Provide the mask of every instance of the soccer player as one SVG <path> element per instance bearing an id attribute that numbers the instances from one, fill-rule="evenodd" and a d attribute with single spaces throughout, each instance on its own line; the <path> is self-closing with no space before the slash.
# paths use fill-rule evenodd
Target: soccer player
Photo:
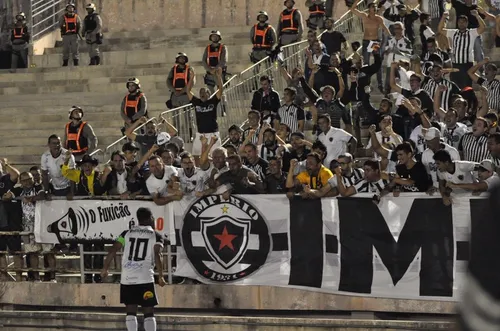
<path id="1" fill-rule="evenodd" d="M 101 275 L 103 279 L 108 275 L 108 269 L 117 252 L 123 247 L 121 283 L 120 292 L 120 302 L 126 305 L 126 326 L 128 331 L 138 331 L 137 313 L 138 305 L 142 306 L 144 317 L 144 329 L 147 331 L 156 331 L 156 320 L 154 316 L 154 308 L 158 303 L 155 290 L 154 279 L 154 273 L 155 263 L 159 274 L 158 279 L 158 284 L 163 287 L 165 283 L 163 276 L 163 270 L 161 253 L 163 246 L 163 240 L 162 235 L 155 231 L 153 227 L 154 223 L 154 218 L 149 208 L 139 208 L 136 214 L 139 225 L 123 232 L 119 237 L 107 255 Z"/>

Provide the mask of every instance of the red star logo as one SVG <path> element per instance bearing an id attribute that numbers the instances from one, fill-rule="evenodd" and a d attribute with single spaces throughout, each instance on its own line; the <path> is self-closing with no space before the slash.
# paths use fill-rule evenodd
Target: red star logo
<path id="1" fill-rule="evenodd" d="M 226 226 L 225 225 L 222 234 L 218 235 L 214 235 L 215 239 L 216 238 L 220 241 L 219 252 L 223 248 L 227 246 L 229 248 L 234 251 L 234 247 L 232 243 L 232 241 L 238 236 L 236 235 L 232 235 L 228 233 Z"/>
<path id="2" fill-rule="evenodd" d="M 205 272 L 204 270 L 204 275 L 208 275 L 209 273 L 209 272 L 207 269 Z"/>
<path id="3" fill-rule="evenodd" d="M 245 275 L 245 272 L 242 272 L 238 275 L 243 276 Z"/>

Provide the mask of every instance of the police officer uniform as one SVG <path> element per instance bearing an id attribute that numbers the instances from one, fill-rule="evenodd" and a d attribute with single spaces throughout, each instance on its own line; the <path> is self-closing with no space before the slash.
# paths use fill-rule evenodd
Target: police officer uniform
<path id="1" fill-rule="evenodd" d="M 125 135 L 125 130 L 131 125 L 138 120 L 143 117 L 148 117 L 147 108 L 147 100 L 145 95 L 142 91 L 139 79 L 135 78 L 131 78 L 127 80 L 126 86 L 129 92 L 122 101 L 120 109 L 120 113 L 125 123 L 122 129 L 122 134 Z"/>
<path id="2" fill-rule="evenodd" d="M 17 69 L 19 58 L 22 60 L 24 69 L 28 67 L 28 54 L 29 48 L 30 34 L 27 25 L 25 24 L 26 18 L 25 14 L 21 11 L 16 17 L 16 23 L 15 23 L 11 33 L 12 52 L 11 61 L 11 66 L 12 70 Z"/>
<path id="3" fill-rule="evenodd" d="M 205 83 L 213 94 L 214 90 L 215 92 L 216 80 L 214 70 L 219 67 L 222 67 L 223 71 L 223 81 L 225 81 L 226 72 L 227 66 L 227 58 L 228 54 L 226 45 L 220 43 L 221 39 L 221 33 L 218 31 L 212 31 L 209 37 L 209 39 L 212 43 L 208 45 L 203 54 L 202 61 L 204 67 L 206 71 L 205 79 Z"/>
<path id="4" fill-rule="evenodd" d="M 91 3 L 86 6 L 86 8 L 88 15 L 84 18 L 83 27 L 83 35 L 88 45 L 90 61 L 90 65 L 100 65 L 100 54 L 99 45 L 102 44 L 102 35 L 101 31 L 102 27 L 102 20 L 99 14 L 95 11 L 96 9 L 95 4 Z"/>
<path id="5" fill-rule="evenodd" d="M 259 61 L 263 59 L 268 55 L 272 48 L 276 43 L 277 39 L 276 32 L 272 26 L 267 22 L 269 18 L 267 13 L 264 11 L 259 11 L 257 18 L 258 23 L 253 26 L 250 31 L 250 38 L 253 46 L 252 51 L 250 54 L 250 58 L 253 63 L 257 63 Z"/>
<path id="6" fill-rule="evenodd" d="M 76 161 L 81 160 L 83 156 L 90 153 L 96 149 L 97 145 L 97 137 L 96 137 L 92 127 L 86 122 L 82 120 L 84 113 L 80 107 L 72 106 L 69 112 L 69 118 L 70 122 L 67 123 L 65 129 L 64 148 L 72 151 Z"/>
<path id="7" fill-rule="evenodd" d="M 62 40 L 63 46 L 63 66 L 68 66 L 70 52 L 73 56 L 73 62 L 74 66 L 78 66 L 79 62 L 79 41 L 81 29 L 81 19 L 74 11 L 76 8 L 74 4 L 71 3 L 66 5 L 66 12 L 61 18 L 59 24 L 61 31 Z"/>
<path id="8" fill-rule="evenodd" d="M 324 29 L 324 21 L 326 17 L 326 0 L 307 0 L 306 5 L 309 9 L 309 17 L 306 22 L 309 29 L 316 30 L 317 28 Z"/>
<path id="9" fill-rule="evenodd" d="M 167 107 L 171 109 L 184 106 L 190 103 L 187 93 L 188 86 L 190 81 L 193 80 L 192 84 L 194 85 L 195 73 L 192 67 L 188 64 L 189 60 L 186 53 L 178 53 L 175 59 L 175 64 L 172 68 L 168 76 L 167 81 L 167 86 L 171 92 L 171 96 L 169 101 L 167 101 Z"/>
<path id="10" fill-rule="evenodd" d="M 295 5 L 295 0 L 285 0 L 284 3 L 285 7 L 288 3 L 292 3 L 292 7 L 288 7 L 280 14 L 280 17 L 277 30 L 278 35 L 278 39 L 281 45 L 287 45 L 301 40 L 303 32 L 303 25 L 302 16 L 301 12 L 297 9 L 293 8 L 293 5 Z"/>

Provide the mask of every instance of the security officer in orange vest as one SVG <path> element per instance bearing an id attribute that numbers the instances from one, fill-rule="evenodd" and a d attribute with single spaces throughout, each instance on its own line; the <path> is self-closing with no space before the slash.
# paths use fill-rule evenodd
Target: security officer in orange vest
<path id="1" fill-rule="evenodd" d="M 283 4 L 287 7 L 280 15 L 280 17 L 277 30 L 279 43 L 282 45 L 287 45 L 301 40 L 303 32 L 303 21 L 301 12 L 299 10 L 294 8 L 295 0 L 285 0 Z"/>
<path id="2" fill-rule="evenodd" d="M 307 26 L 310 29 L 315 30 L 319 28 L 322 29 L 324 28 L 324 23 L 326 16 L 326 0 L 306 0 L 305 6 L 309 8 L 309 18 L 306 20 Z"/>
<path id="3" fill-rule="evenodd" d="M 216 81 L 215 72 L 217 68 L 221 67 L 223 71 L 223 80 L 225 80 L 227 66 L 227 62 L 228 54 L 227 48 L 224 44 L 220 43 L 221 39 L 221 33 L 218 31 L 212 31 L 209 37 L 210 43 L 205 50 L 202 58 L 202 62 L 204 67 L 206 71 L 205 79 L 205 83 L 212 93 L 215 91 Z"/>
<path id="4" fill-rule="evenodd" d="M 264 11 L 259 11 L 257 18 L 258 23 L 253 26 L 250 31 L 250 38 L 253 46 L 252 52 L 250 54 L 250 58 L 253 63 L 256 63 L 261 60 L 268 56 L 272 48 L 276 43 L 277 39 L 276 32 L 272 26 L 267 22 L 269 18 L 267 13 Z"/>
<path id="5" fill-rule="evenodd" d="M 73 56 L 73 62 L 74 66 L 78 66 L 79 62 L 79 38 L 83 39 L 80 35 L 82 26 L 80 17 L 75 13 L 76 6 L 71 3 L 66 5 L 66 12 L 61 18 L 59 24 L 61 31 L 62 40 L 63 46 L 63 66 L 68 66 L 70 52 Z"/>
<path id="6" fill-rule="evenodd" d="M 125 123 L 121 130 L 123 135 L 125 134 L 125 130 L 135 122 L 142 117 L 147 117 L 147 100 L 145 94 L 141 91 L 141 87 L 139 79 L 135 78 L 131 78 L 127 81 L 126 86 L 129 92 L 122 101 L 120 109 L 120 113 Z"/>
<path id="7" fill-rule="evenodd" d="M 74 106 L 69 110 L 69 116 L 70 122 L 66 124 L 64 140 L 63 139 L 64 148 L 72 151 L 76 161 L 81 160 L 84 155 L 89 154 L 97 148 L 98 140 L 90 124 L 82 121 L 84 114 L 83 110 L 80 107 Z"/>
<path id="8" fill-rule="evenodd" d="M 86 8 L 88 15 L 84 18 L 83 31 L 83 35 L 88 45 L 90 61 L 90 65 L 100 65 L 100 56 L 99 45 L 102 44 L 102 40 L 103 34 L 101 33 L 102 25 L 102 20 L 100 16 L 96 11 L 96 6 L 92 2 L 86 6 Z"/>
<path id="9" fill-rule="evenodd" d="M 187 93 L 188 85 L 194 86 L 195 82 L 195 73 L 193 68 L 188 64 L 189 60 L 185 53 L 178 53 L 175 59 L 175 64 L 172 68 L 168 76 L 167 81 L 167 86 L 171 92 L 171 97 L 166 103 L 168 108 L 172 109 L 174 108 L 181 107 L 190 103 Z"/>
<path id="10" fill-rule="evenodd" d="M 25 13 L 21 12 L 15 17 L 16 21 L 12 30 L 11 37 L 12 48 L 11 67 L 13 73 L 17 69 L 19 58 L 22 60 L 22 67 L 27 69 L 28 63 L 28 52 L 29 48 L 30 36 L 29 30 L 26 24 L 26 18 Z"/>

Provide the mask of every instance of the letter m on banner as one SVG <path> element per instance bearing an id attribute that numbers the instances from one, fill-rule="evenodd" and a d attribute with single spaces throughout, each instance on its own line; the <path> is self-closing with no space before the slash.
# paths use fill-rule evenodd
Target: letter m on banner
<path id="1" fill-rule="evenodd" d="M 348 292 L 371 293 L 374 271 L 374 259 L 373 252 L 375 248 L 388 271 L 395 286 L 407 272 L 419 251 L 421 252 L 419 281 L 421 296 L 432 296 L 451 297 L 453 293 L 454 250 L 455 246 L 454 239 L 452 211 L 451 207 L 444 206 L 441 199 L 414 199 L 405 222 L 396 241 L 390 230 L 386 219 L 382 212 L 386 208 L 381 208 L 373 203 L 372 199 L 350 198 L 338 198 L 340 229 L 341 265 L 339 290 Z"/>

